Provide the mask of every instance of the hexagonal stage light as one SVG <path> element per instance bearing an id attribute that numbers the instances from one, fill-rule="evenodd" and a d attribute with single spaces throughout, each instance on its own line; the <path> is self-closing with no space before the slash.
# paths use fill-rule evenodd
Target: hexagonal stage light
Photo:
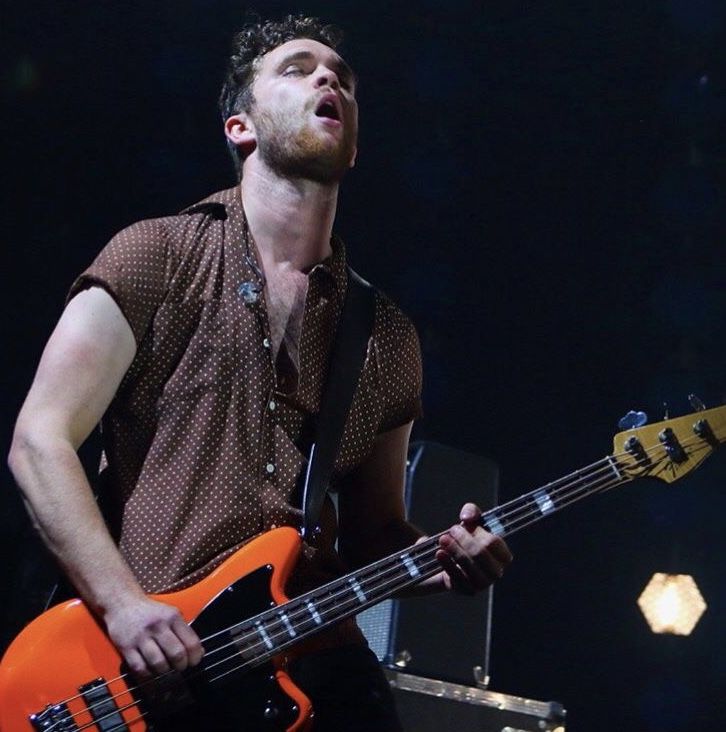
<path id="1" fill-rule="evenodd" d="M 638 599 L 638 604 L 653 633 L 666 633 L 678 635 L 689 635 L 697 623 L 707 606 L 692 576 L 680 574 L 655 573 Z"/>

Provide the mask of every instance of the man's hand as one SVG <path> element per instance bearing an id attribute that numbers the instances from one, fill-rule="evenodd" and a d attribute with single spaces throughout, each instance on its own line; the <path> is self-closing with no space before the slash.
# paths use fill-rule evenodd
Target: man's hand
<path id="1" fill-rule="evenodd" d="M 446 589 L 465 594 L 472 594 L 487 587 L 503 575 L 505 569 L 512 561 L 512 555 L 504 540 L 488 532 L 479 525 L 481 511 L 475 504 L 467 503 L 462 508 L 460 515 L 461 523 L 453 526 L 439 540 L 439 548 L 436 555 L 444 570 L 442 581 Z"/>
<path id="2" fill-rule="evenodd" d="M 164 673 L 172 669 L 181 671 L 200 662 L 204 651 L 196 633 L 184 620 L 177 608 L 142 596 L 120 605 L 104 615 L 105 624 L 110 638 L 133 673 L 142 678 Z"/>

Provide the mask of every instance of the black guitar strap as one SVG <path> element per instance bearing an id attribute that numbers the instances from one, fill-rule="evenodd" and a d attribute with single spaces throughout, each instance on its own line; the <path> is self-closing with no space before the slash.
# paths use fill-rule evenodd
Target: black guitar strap
<path id="1" fill-rule="evenodd" d="M 346 421 L 363 367 L 367 351 L 368 341 L 372 333 L 375 313 L 375 292 L 372 286 L 348 267 L 346 295 L 332 348 L 328 378 L 322 395 L 306 472 L 303 493 L 303 508 L 304 512 L 303 537 L 309 543 L 315 539 L 323 503 L 339 450 Z"/>

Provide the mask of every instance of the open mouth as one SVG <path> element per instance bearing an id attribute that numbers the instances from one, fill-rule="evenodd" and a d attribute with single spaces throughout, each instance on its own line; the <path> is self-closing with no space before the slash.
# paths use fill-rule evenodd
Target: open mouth
<path id="1" fill-rule="evenodd" d="M 316 116 L 333 120 L 340 121 L 340 115 L 337 107 L 331 100 L 323 100 L 322 102 L 315 111 Z"/>

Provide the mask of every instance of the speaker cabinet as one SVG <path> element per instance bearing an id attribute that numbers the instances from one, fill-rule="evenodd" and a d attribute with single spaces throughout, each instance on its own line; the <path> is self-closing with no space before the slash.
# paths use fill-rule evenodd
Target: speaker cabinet
<path id="1" fill-rule="evenodd" d="M 372 649 L 384 664 L 422 675 L 469 684 L 475 681 L 484 685 L 488 682 L 491 609 L 493 596 L 490 589 L 473 597 L 447 594 L 403 600 L 389 600 L 359 614 L 358 621 Z M 498 466 L 489 459 L 432 442 L 412 443 L 409 451 L 406 481 L 406 502 L 409 520 L 430 535 L 456 523 L 461 506 L 468 501 L 475 501 L 483 510 L 496 505 L 498 488 Z"/>

